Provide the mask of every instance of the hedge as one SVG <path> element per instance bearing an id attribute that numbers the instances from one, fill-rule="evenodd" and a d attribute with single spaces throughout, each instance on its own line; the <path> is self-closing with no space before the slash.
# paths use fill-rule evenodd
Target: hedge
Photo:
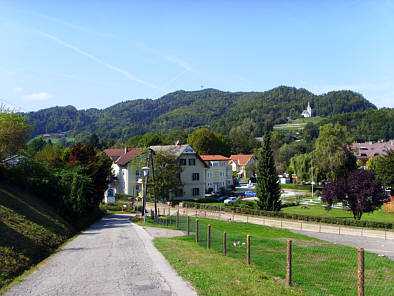
<path id="1" fill-rule="evenodd" d="M 226 212 L 238 213 L 250 215 L 262 216 L 305 221 L 323 223 L 341 225 L 361 227 L 378 228 L 389 229 L 393 229 L 394 223 L 379 222 L 369 221 L 363 221 L 351 219 L 344 219 L 332 217 L 325 217 L 305 215 L 271 211 L 267 211 L 244 208 L 224 206 L 208 205 L 198 203 L 188 202 L 183 202 L 183 206 L 187 208 L 203 209 L 216 211 L 220 210 Z"/>

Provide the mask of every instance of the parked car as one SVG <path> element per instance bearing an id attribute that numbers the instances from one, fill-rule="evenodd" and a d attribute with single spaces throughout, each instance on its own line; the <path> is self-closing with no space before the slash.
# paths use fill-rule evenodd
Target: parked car
<path id="1" fill-rule="evenodd" d="M 249 197 L 253 197 L 256 196 L 256 192 L 254 191 L 246 191 L 245 194 L 245 196 Z"/>
<path id="2" fill-rule="evenodd" d="M 226 204 L 229 203 L 233 203 L 237 201 L 239 199 L 236 197 L 230 197 L 224 200 L 225 205 Z"/>
<path id="3" fill-rule="evenodd" d="M 218 198 L 217 197 L 217 201 L 221 202 L 222 201 L 226 200 L 228 197 L 229 196 L 222 196 Z"/>

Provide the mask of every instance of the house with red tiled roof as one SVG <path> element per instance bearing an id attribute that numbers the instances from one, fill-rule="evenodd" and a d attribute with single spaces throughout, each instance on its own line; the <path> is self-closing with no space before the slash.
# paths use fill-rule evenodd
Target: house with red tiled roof
<path id="1" fill-rule="evenodd" d="M 140 185 L 137 180 L 141 178 L 142 173 L 138 164 L 133 163 L 133 159 L 134 160 L 139 157 L 142 153 L 142 149 L 138 148 L 126 148 L 119 149 L 107 149 L 103 151 L 113 162 L 112 166 L 112 170 L 114 177 L 113 181 L 111 185 L 115 188 L 116 193 L 130 195 L 134 197 L 139 195 L 140 189 Z"/>
<path id="2" fill-rule="evenodd" d="M 206 190 L 208 193 L 213 192 L 218 192 L 222 190 L 226 190 L 231 189 L 233 184 L 232 177 L 232 168 L 229 162 L 231 159 L 221 155 L 200 155 L 201 159 L 204 160 L 208 167 L 206 170 Z"/>
<path id="3" fill-rule="evenodd" d="M 232 171 L 236 171 L 239 176 L 242 177 L 248 177 L 246 173 L 246 166 L 255 162 L 256 160 L 253 154 L 239 154 L 237 155 L 232 155 L 231 154 L 229 163 L 232 167 Z"/>

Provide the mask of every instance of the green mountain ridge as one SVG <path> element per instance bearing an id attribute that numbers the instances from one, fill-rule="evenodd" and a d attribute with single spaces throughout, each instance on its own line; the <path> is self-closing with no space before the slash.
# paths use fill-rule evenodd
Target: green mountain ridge
<path id="1" fill-rule="evenodd" d="M 121 102 L 102 110 L 93 108 L 85 110 L 78 110 L 72 106 L 50 108 L 28 113 L 29 120 L 33 125 L 32 137 L 46 133 L 52 133 L 67 132 L 69 136 L 75 136 L 79 134 L 95 133 L 100 137 L 126 140 L 132 136 L 152 132 L 164 134 L 173 129 L 183 129 L 190 132 L 200 127 L 209 126 L 213 131 L 225 134 L 244 132 L 256 136 L 261 136 L 264 128 L 264 120 L 270 120 L 273 124 L 285 123 L 288 117 L 297 118 L 310 102 L 315 115 L 326 117 L 347 113 L 378 109 L 360 94 L 350 91 L 335 91 L 320 95 L 316 95 L 305 89 L 282 86 L 263 92 L 226 92 L 214 89 L 207 89 L 196 91 L 175 91 L 155 100 L 149 99 L 140 99 Z"/>

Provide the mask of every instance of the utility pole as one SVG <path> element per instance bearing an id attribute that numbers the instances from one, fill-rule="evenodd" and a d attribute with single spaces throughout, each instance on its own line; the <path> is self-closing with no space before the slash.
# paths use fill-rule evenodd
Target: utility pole
<path id="1" fill-rule="evenodd" d="M 154 166 L 154 162 L 153 158 L 154 152 L 152 149 L 149 149 L 149 154 L 150 162 L 152 173 L 152 181 L 153 195 L 154 199 L 155 215 L 155 220 L 157 216 L 157 201 L 155 191 L 155 175 Z"/>
<path id="2" fill-rule="evenodd" d="M 312 200 L 314 196 L 314 180 L 313 176 L 314 178 L 313 173 L 313 154 L 312 156 L 311 163 L 311 167 L 312 183 Z"/>

